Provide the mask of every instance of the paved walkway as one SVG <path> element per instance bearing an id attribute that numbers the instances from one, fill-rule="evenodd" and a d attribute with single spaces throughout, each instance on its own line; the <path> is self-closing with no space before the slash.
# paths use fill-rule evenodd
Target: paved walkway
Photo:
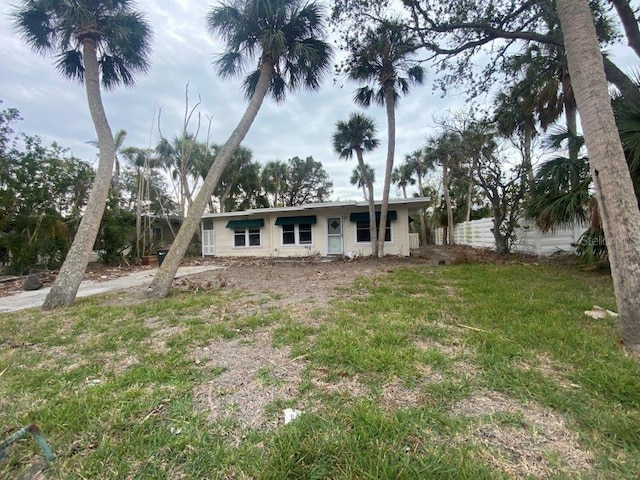
<path id="1" fill-rule="evenodd" d="M 136 286 L 144 285 L 151 282 L 158 268 L 154 269 L 137 272 L 110 280 L 100 282 L 89 280 L 82 282 L 77 293 L 77 297 L 84 297 L 114 291 L 121 290 Z M 5 297 L 0 298 L 0 313 L 10 312 L 35 307 L 41 306 L 51 287 L 47 287 L 36 291 L 26 291 Z M 192 266 L 180 267 L 176 275 L 176 278 L 195 274 L 211 270 L 220 269 L 226 267 L 211 265 L 205 265 L 201 266 Z"/>

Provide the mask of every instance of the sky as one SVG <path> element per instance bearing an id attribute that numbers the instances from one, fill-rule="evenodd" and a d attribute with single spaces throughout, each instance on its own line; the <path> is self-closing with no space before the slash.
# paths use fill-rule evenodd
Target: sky
<path id="1" fill-rule="evenodd" d="M 153 147 L 159 142 L 158 113 L 161 109 L 160 127 L 165 137 L 172 138 L 182 131 L 185 108 L 185 87 L 189 82 L 189 99 L 192 106 L 200 99 L 198 111 L 202 114 L 201 141 L 206 138 L 206 116 L 212 116 L 211 142 L 224 143 L 248 105 L 240 88 L 241 80 L 220 79 L 216 74 L 213 64 L 215 56 L 223 51 L 223 45 L 207 33 L 204 24 L 205 15 L 214 3 L 191 0 L 139 0 L 136 7 L 146 15 L 153 30 L 151 70 L 146 74 L 139 76 L 133 88 L 119 87 L 101 94 L 112 132 L 122 129 L 128 131 L 125 146 Z M 348 182 L 357 162 L 340 160 L 330 144 L 337 120 L 347 120 L 352 112 L 361 111 L 374 118 L 382 145 L 364 159 L 376 169 L 375 197 L 381 197 L 387 141 L 385 110 L 376 105 L 363 111 L 352 102 L 353 94 L 358 85 L 329 75 L 317 92 L 300 91 L 289 94 L 284 104 L 278 104 L 267 98 L 243 143 L 253 151 L 254 159 L 264 164 L 269 161 L 311 156 L 322 163 L 334 184 L 332 200 L 363 200 L 362 192 Z M 2 1 L 0 8 L 0 108 L 17 108 L 24 120 L 16 126 L 16 130 L 39 136 L 48 144 L 54 141 L 70 150 L 77 157 L 96 164 L 96 148 L 86 143 L 97 138 L 89 113 L 83 86 L 60 76 L 55 70 L 53 58 L 41 56 L 31 51 L 11 26 L 11 3 Z M 426 85 L 413 87 L 409 96 L 402 98 L 396 113 L 396 166 L 408 154 L 422 147 L 427 137 L 435 132 L 435 119 L 465 108 L 463 95 L 452 90 L 445 99 L 433 89 L 434 73 L 427 65 Z M 401 192 L 392 186 L 391 198 L 400 196 Z M 195 117 L 190 124 L 192 132 L 197 127 Z M 631 58 L 629 52 L 622 50 L 622 56 Z"/>

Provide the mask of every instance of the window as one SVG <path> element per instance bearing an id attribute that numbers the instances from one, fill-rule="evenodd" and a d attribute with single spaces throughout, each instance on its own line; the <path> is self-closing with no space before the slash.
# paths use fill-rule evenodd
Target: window
<path id="1" fill-rule="evenodd" d="M 160 227 L 154 227 L 153 230 L 153 238 L 157 241 L 162 240 L 162 228 Z"/>
<path id="2" fill-rule="evenodd" d="M 234 231 L 234 247 L 261 246 L 260 228 L 235 228 Z"/>
<path id="3" fill-rule="evenodd" d="M 367 219 L 367 221 L 356 221 L 356 240 L 358 243 L 371 242 L 370 229 L 370 223 Z M 391 233 L 390 220 L 387 220 L 386 225 L 385 238 L 385 242 L 391 242 Z M 376 222 L 376 228 L 379 229 L 379 219 Z"/>
<path id="4" fill-rule="evenodd" d="M 304 224 L 282 225 L 282 245 L 307 245 L 312 244 L 312 224 L 308 223 Z"/>

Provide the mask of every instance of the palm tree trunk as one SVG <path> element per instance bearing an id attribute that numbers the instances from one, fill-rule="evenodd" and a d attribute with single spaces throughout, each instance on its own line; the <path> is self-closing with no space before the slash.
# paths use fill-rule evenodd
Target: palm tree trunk
<path id="1" fill-rule="evenodd" d="M 99 161 L 93 185 L 86 208 L 70 249 L 55 281 L 43 304 L 43 309 L 54 309 L 61 306 L 72 304 L 89 261 L 90 254 L 93 248 L 105 208 L 112 177 L 115 157 L 115 147 L 112 133 L 102 103 L 99 82 L 99 70 L 96 52 L 96 46 L 94 40 L 85 40 L 83 44 L 84 76 L 86 93 L 90 112 L 97 134 L 99 149 Z"/>
<path id="2" fill-rule="evenodd" d="M 427 230 L 425 210 L 424 208 L 419 209 L 420 220 L 420 224 L 421 222 L 420 228 L 421 244 L 424 245 L 427 243 Z M 422 180 L 422 174 L 419 172 L 417 172 L 417 179 L 419 190 L 419 195 L 421 198 L 424 194 Z"/>
<path id="3" fill-rule="evenodd" d="M 612 275 L 624 343 L 636 356 L 640 356 L 640 214 L 628 168 L 620 141 L 611 106 L 603 64 L 590 8 L 586 0 L 557 0 L 557 7 L 563 32 L 569 67 L 588 151 L 591 169 L 607 244 Z"/>
<path id="4" fill-rule="evenodd" d="M 476 167 L 476 159 L 474 158 L 470 169 L 468 178 L 467 197 L 467 201 L 465 219 L 466 222 L 470 221 L 471 209 L 472 205 L 473 189 L 474 184 L 473 183 L 473 173 Z"/>
<path id="5" fill-rule="evenodd" d="M 375 203 L 373 191 L 373 183 L 370 177 L 367 173 L 366 167 L 363 159 L 362 150 L 356 147 L 356 154 L 361 174 L 368 190 L 367 198 L 369 206 L 369 215 L 370 239 L 372 251 L 371 256 L 376 258 L 378 255 L 377 230 L 375 220 Z"/>
<path id="6" fill-rule="evenodd" d="M 449 183 L 448 167 L 445 160 L 443 160 L 443 188 L 444 194 L 447 213 L 447 221 L 448 225 L 447 232 L 447 245 L 454 245 L 453 218 L 453 214 L 451 201 L 448 183 Z"/>
<path id="7" fill-rule="evenodd" d="M 385 88 L 385 102 L 388 125 L 388 144 L 384 183 L 380 219 L 380 223 L 378 233 L 378 257 L 384 257 L 384 245 L 386 234 L 386 226 L 388 207 L 391 179 L 393 169 L 395 150 L 395 99 L 392 85 Z"/>
<path id="8" fill-rule="evenodd" d="M 184 220 L 176 237 L 166 257 L 149 287 L 148 297 L 161 298 L 167 295 L 179 266 L 198 227 L 208 201 L 220 179 L 233 154 L 238 148 L 249 130 L 258 112 L 267 93 L 274 70 L 273 63 L 265 62 L 261 65 L 260 74 L 255 91 L 238 125 L 226 142 L 221 148 L 192 204 L 188 214 Z"/>

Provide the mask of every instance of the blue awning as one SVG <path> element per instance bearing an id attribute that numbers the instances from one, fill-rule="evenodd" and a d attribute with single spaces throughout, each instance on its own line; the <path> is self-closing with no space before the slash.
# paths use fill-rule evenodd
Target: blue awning
<path id="1" fill-rule="evenodd" d="M 350 214 L 350 222 L 361 222 L 370 221 L 369 212 L 355 212 Z M 387 211 L 387 220 L 392 221 L 397 220 L 397 211 Z M 379 221 L 381 213 L 376 211 L 376 220 Z"/>
<path id="2" fill-rule="evenodd" d="M 289 225 L 312 224 L 316 224 L 317 220 L 316 216 L 314 215 L 312 216 L 304 216 L 282 217 L 278 217 L 276 220 L 275 225 L 281 226 L 284 225 Z"/>
<path id="3" fill-rule="evenodd" d="M 264 219 L 247 219 L 245 220 L 232 220 L 227 223 L 226 228 L 234 229 L 249 228 L 258 228 L 264 226 Z"/>

